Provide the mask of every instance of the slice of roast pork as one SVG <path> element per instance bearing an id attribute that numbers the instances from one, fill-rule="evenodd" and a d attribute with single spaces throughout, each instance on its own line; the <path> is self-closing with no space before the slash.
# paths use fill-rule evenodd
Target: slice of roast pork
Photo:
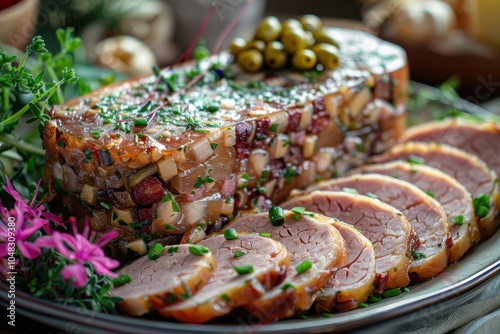
<path id="1" fill-rule="evenodd" d="M 407 182 L 379 174 L 366 174 L 362 175 L 354 175 L 322 182 L 315 185 L 311 189 L 325 190 L 350 191 L 356 190 L 363 194 L 374 194 L 382 201 L 394 206 L 404 214 L 414 229 L 421 244 L 410 252 L 414 260 L 409 268 L 410 279 L 418 281 L 431 278 L 435 276 L 446 268 L 448 260 L 448 249 L 451 245 L 452 240 L 450 234 L 446 215 L 441 205 L 433 198 L 417 187 Z"/>
<path id="2" fill-rule="evenodd" d="M 333 272 L 344 266 L 347 260 L 346 247 L 344 240 L 341 235 L 333 226 L 334 220 L 319 214 L 310 214 L 299 215 L 284 209 L 284 220 L 281 225 L 271 223 L 268 213 L 252 214 L 247 214 L 235 219 L 229 226 L 236 229 L 270 234 L 270 237 L 284 244 L 291 254 L 290 266 L 287 272 L 285 281 L 272 289 L 259 299 L 255 300 L 246 306 L 252 318 L 262 322 L 269 322 L 292 316 L 301 311 L 309 310 L 323 287 Z"/>
<path id="3" fill-rule="evenodd" d="M 401 142 L 418 141 L 434 142 L 447 144 L 461 149 L 476 155 L 485 162 L 500 176 L 500 125 L 490 122 L 486 122 L 477 124 L 457 119 L 449 119 L 447 120 L 430 122 L 411 127 L 402 135 Z"/>
<path id="4" fill-rule="evenodd" d="M 194 323 L 204 323 L 216 317 L 227 314 L 237 307 L 244 305 L 260 297 L 281 281 L 290 261 L 290 254 L 282 244 L 270 238 L 266 238 L 253 233 L 241 232 L 236 232 L 237 238 L 227 240 L 223 234 L 210 235 L 193 247 L 198 247 L 202 246 L 208 248 L 214 255 L 217 262 L 217 267 L 207 283 L 195 293 L 188 293 L 188 298 L 180 302 L 166 306 L 158 310 L 161 315 L 167 317 L 172 317 L 181 322 Z"/>
<path id="5" fill-rule="evenodd" d="M 113 289 L 109 294 L 123 298 L 119 305 L 120 310 L 128 315 L 139 316 L 147 313 L 155 307 L 159 307 L 180 300 L 182 296 L 200 289 L 210 278 L 216 267 L 215 258 L 210 251 L 200 256 L 191 255 L 188 245 L 165 246 L 160 257 L 155 260 L 151 260 L 146 256 L 138 259 L 121 269 L 117 274 L 126 274 L 130 276 L 131 282 Z"/>
<path id="6" fill-rule="evenodd" d="M 449 263 L 457 261 L 461 256 L 465 254 L 470 247 L 480 241 L 480 236 L 471 195 L 458 181 L 447 174 L 429 166 L 411 164 L 403 161 L 394 161 L 389 163 L 369 165 L 358 169 L 353 173 L 376 173 L 391 176 L 411 183 L 432 195 L 442 206 L 447 216 L 451 234 L 453 241 L 453 245 L 450 249 L 449 258 Z"/>
<path id="7" fill-rule="evenodd" d="M 350 224 L 369 239 L 374 248 L 375 256 L 376 273 L 375 290 L 380 292 L 386 289 L 403 287 L 409 284 L 408 268 L 412 260 L 410 251 L 415 248 L 414 241 L 415 236 L 412 228 L 405 216 L 397 209 L 381 201 L 365 196 L 343 192 L 329 191 L 315 191 L 311 193 L 294 197 L 281 205 L 289 209 L 293 207 L 305 207 L 307 211 L 317 212 L 330 217 L 335 217 L 342 221 Z M 366 275 L 366 260 L 359 257 L 353 262 L 353 256 L 358 256 L 359 243 L 351 244 L 347 241 L 348 253 L 348 264 L 336 273 L 329 283 L 333 280 L 338 281 L 342 288 L 337 290 L 340 295 L 350 295 L 353 300 L 362 301 L 362 294 L 359 288 L 367 280 L 362 276 Z"/>
<path id="8" fill-rule="evenodd" d="M 373 159 L 376 162 L 384 162 L 396 160 L 406 160 L 416 164 L 423 163 L 427 165 L 438 169 L 452 176 L 470 192 L 474 201 L 478 202 L 486 211 L 476 207 L 475 210 L 477 215 L 481 238 L 485 238 L 492 235 L 496 230 L 499 224 L 498 216 L 500 205 L 500 197 L 496 172 L 490 169 L 485 162 L 480 159 L 476 156 L 454 147 L 443 144 L 416 142 L 410 142 L 397 145 L 382 155 L 378 156 Z"/>

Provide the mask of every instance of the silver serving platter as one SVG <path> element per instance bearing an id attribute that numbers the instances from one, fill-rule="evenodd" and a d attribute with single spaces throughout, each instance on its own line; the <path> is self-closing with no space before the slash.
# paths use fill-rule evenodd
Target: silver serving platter
<path id="1" fill-rule="evenodd" d="M 154 316 L 147 318 L 135 318 L 118 315 L 110 315 L 59 305 L 48 300 L 38 299 L 23 291 L 16 291 L 16 312 L 32 319 L 68 332 L 81 333 L 210 333 L 284 333 L 288 334 L 299 333 L 351 332 L 398 331 L 426 324 L 436 317 L 453 309 L 480 294 L 489 283 L 500 276 L 500 229 L 495 235 L 473 247 L 462 259 L 451 265 L 434 279 L 421 283 L 410 285 L 410 291 L 395 297 L 384 299 L 378 303 L 371 304 L 367 307 L 333 315 L 329 317 L 320 317 L 305 319 L 294 319 L 263 325 L 254 322 L 253 319 L 238 315 L 229 316 L 212 323 L 199 325 L 177 323 Z M 444 106 L 451 106 L 475 114 L 488 114 L 486 111 L 461 100 L 449 103 L 429 98 L 431 103 L 438 103 Z M 8 304 L 6 284 L 0 284 L 0 304 L 4 307 Z M 431 88 L 414 83 L 412 94 L 418 94 L 423 89 L 433 92 Z"/>

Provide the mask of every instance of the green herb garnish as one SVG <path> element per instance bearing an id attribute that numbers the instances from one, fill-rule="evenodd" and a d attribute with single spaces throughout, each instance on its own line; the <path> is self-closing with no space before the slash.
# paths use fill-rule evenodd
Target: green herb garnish
<path id="1" fill-rule="evenodd" d="M 233 228 L 229 228 L 225 230 L 224 231 L 223 233 L 226 240 L 231 240 L 238 239 L 238 235 L 235 229 Z"/>
<path id="2" fill-rule="evenodd" d="M 489 212 L 491 206 L 489 197 L 485 194 L 482 194 L 475 198 L 474 197 L 473 203 L 475 208 L 475 212 L 476 214 L 479 218 L 483 218 L 487 216 Z"/>
<path id="3" fill-rule="evenodd" d="M 450 218 L 451 222 L 455 224 L 456 225 L 463 225 L 464 218 L 463 215 L 457 215 L 455 216 L 451 216 Z"/>
<path id="4" fill-rule="evenodd" d="M 242 275 L 249 274 L 254 272 L 254 269 L 252 265 L 236 265 L 232 268 L 239 274 L 237 275 Z"/>
<path id="5" fill-rule="evenodd" d="M 397 288 L 392 288 L 394 289 L 391 289 L 383 291 L 382 295 L 386 298 L 388 298 L 396 296 L 401 294 L 401 289 Z"/>
<path id="6" fill-rule="evenodd" d="M 419 156 L 415 155 L 410 155 L 407 160 L 409 162 L 407 163 L 418 165 L 425 165 L 425 159 Z"/>
<path id="7" fill-rule="evenodd" d="M 151 260 L 157 260 L 161 255 L 163 250 L 163 246 L 159 243 L 154 243 L 150 248 L 148 252 L 148 258 Z"/>
<path id="8" fill-rule="evenodd" d="M 415 260 L 422 259 L 426 258 L 426 255 L 424 253 L 418 252 L 415 250 L 411 250 L 410 252 L 412 256 L 413 259 Z"/>
<path id="9" fill-rule="evenodd" d="M 237 258 L 238 258 L 247 254 L 245 251 L 236 250 L 234 253 L 234 257 Z"/>
<path id="10" fill-rule="evenodd" d="M 284 211 L 281 207 L 277 206 L 275 206 L 270 209 L 268 214 L 269 218 L 270 221 L 273 226 L 280 226 L 284 224 L 285 222 L 285 216 Z"/>
<path id="11" fill-rule="evenodd" d="M 190 245 L 188 249 L 191 254 L 194 255 L 199 256 L 203 256 L 211 251 L 207 248 L 201 245 Z"/>
<path id="12" fill-rule="evenodd" d="M 298 274 L 302 274 L 306 272 L 307 271 L 312 268 L 312 263 L 310 260 L 306 260 L 304 261 L 296 267 L 296 270 Z"/>

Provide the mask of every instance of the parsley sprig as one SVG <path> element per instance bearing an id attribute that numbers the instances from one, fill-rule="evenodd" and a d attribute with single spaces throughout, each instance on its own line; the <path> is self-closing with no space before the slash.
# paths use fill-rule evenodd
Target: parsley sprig
<path id="1" fill-rule="evenodd" d="M 91 89 L 76 76 L 73 66 L 74 51 L 83 43 L 80 38 L 74 36 L 74 29 L 57 29 L 56 36 L 60 45 L 60 51 L 54 54 L 47 50 L 44 40 L 39 36 L 34 37 L 23 54 L 16 55 L 14 51 L 7 51 L 0 46 L 0 155 L 0 175 L 3 180 L 5 174 L 9 174 L 13 180 L 23 177 L 23 184 L 30 184 L 42 177 L 43 169 L 43 157 L 45 153 L 42 147 L 40 137 L 43 126 L 50 118 L 47 113 L 51 105 L 64 103 L 66 93 L 62 90 L 68 85 L 78 84 L 78 92 L 83 95 Z M 38 133 L 35 129 L 38 124 Z"/>

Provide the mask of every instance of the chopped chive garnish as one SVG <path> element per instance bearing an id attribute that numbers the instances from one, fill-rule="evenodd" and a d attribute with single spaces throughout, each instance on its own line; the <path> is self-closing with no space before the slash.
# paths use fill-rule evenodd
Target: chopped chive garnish
<path id="1" fill-rule="evenodd" d="M 358 191 L 355 189 L 347 187 L 345 187 L 341 190 L 344 192 L 352 194 L 358 194 Z"/>
<path id="2" fill-rule="evenodd" d="M 87 163 L 91 161 L 92 157 L 92 153 L 89 147 L 85 147 L 84 151 L 85 157 L 83 161 Z"/>
<path id="3" fill-rule="evenodd" d="M 120 274 L 118 278 L 115 279 L 111 279 L 111 281 L 114 287 L 115 287 L 126 284 L 131 282 L 131 279 L 129 275 L 125 274 Z"/>
<path id="4" fill-rule="evenodd" d="M 220 108 L 219 105 L 214 104 L 210 104 L 205 106 L 205 110 L 209 112 L 215 112 L 219 111 Z"/>
<path id="5" fill-rule="evenodd" d="M 476 209 L 476 213 L 479 218 L 483 218 L 488 215 L 489 210 L 485 207 L 481 206 Z"/>
<path id="6" fill-rule="evenodd" d="M 415 155 L 410 155 L 407 160 L 410 164 L 425 165 L 425 159 L 419 156 Z"/>
<path id="7" fill-rule="evenodd" d="M 371 198 L 378 199 L 378 196 L 377 195 L 370 192 L 369 192 L 365 195 Z"/>
<path id="8" fill-rule="evenodd" d="M 269 219 L 272 225 L 275 226 L 280 226 L 284 224 L 285 222 L 285 216 L 284 212 L 282 208 L 278 206 L 273 206 L 269 211 Z"/>
<path id="9" fill-rule="evenodd" d="M 236 265 L 232 268 L 240 275 L 243 275 L 255 272 L 252 265 Z"/>
<path id="10" fill-rule="evenodd" d="M 92 136 L 96 139 L 100 138 L 101 132 L 101 130 L 97 129 L 95 130 L 91 130 L 90 132 Z"/>
<path id="11" fill-rule="evenodd" d="M 424 253 L 418 252 L 415 250 L 411 250 L 410 252 L 414 260 L 422 259 L 426 258 L 426 255 Z"/>
<path id="12" fill-rule="evenodd" d="M 458 215 L 450 217 L 451 222 L 458 226 L 463 225 L 463 221 L 464 219 L 463 215 Z"/>
<path id="13" fill-rule="evenodd" d="M 104 202 L 100 202 L 100 204 L 103 208 L 108 209 L 110 208 L 109 204 L 108 204 Z"/>
<path id="14" fill-rule="evenodd" d="M 214 150 L 217 148 L 218 144 L 216 143 L 211 143 L 210 145 L 213 151 Z"/>
<path id="15" fill-rule="evenodd" d="M 221 297 L 224 301 L 229 302 L 231 301 L 230 297 L 225 293 L 224 292 L 221 296 Z"/>
<path id="16" fill-rule="evenodd" d="M 486 194 L 482 194 L 475 198 L 474 197 L 473 203 L 475 208 L 475 212 L 476 214 L 479 218 L 483 218 L 487 215 L 489 211 L 491 206 L 489 198 Z"/>
<path id="17" fill-rule="evenodd" d="M 215 181 L 214 178 L 210 177 L 211 176 L 206 176 L 204 180 L 206 183 L 213 183 Z"/>
<path id="18" fill-rule="evenodd" d="M 195 190 L 196 189 L 200 188 L 204 181 L 205 180 L 201 177 L 199 175 L 194 185 Z"/>
<path id="19" fill-rule="evenodd" d="M 359 306 L 359 308 L 364 308 L 368 307 L 368 304 L 366 303 L 360 303 Z"/>
<path id="20" fill-rule="evenodd" d="M 296 289 L 295 285 L 292 284 L 287 282 L 287 283 L 282 284 L 280 288 L 282 289 L 280 290 L 286 290 L 290 288 L 294 290 Z"/>
<path id="21" fill-rule="evenodd" d="M 163 246 L 159 243 L 154 243 L 150 248 L 148 252 L 148 258 L 151 260 L 157 260 L 161 255 L 163 250 Z"/>
<path id="22" fill-rule="evenodd" d="M 306 260 L 304 261 L 296 267 L 296 270 L 298 274 L 301 274 L 307 271 L 312 268 L 312 263 L 310 260 Z"/>
<path id="23" fill-rule="evenodd" d="M 178 251 L 178 246 L 172 246 L 168 248 L 167 253 L 177 253 Z"/>
<path id="24" fill-rule="evenodd" d="M 305 211 L 305 207 L 295 207 L 290 210 L 291 211 L 295 214 L 299 215 L 303 215 Z"/>
<path id="25" fill-rule="evenodd" d="M 260 236 L 265 237 L 270 237 L 271 235 L 271 233 L 269 232 L 263 232 L 259 233 Z"/>
<path id="26" fill-rule="evenodd" d="M 426 194 L 433 198 L 435 198 L 435 196 L 433 192 L 429 191 L 425 191 Z"/>
<path id="27" fill-rule="evenodd" d="M 334 315 L 331 313 L 322 313 L 320 314 L 324 317 L 330 317 Z"/>
<path id="28" fill-rule="evenodd" d="M 225 239 L 228 240 L 238 239 L 238 235 L 235 229 L 233 228 L 229 228 L 225 230 L 224 230 L 223 234 L 224 234 Z"/>
<path id="29" fill-rule="evenodd" d="M 148 123 L 146 119 L 144 118 L 135 118 L 133 122 L 134 126 L 138 126 L 140 127 L 147 126 L 147 122 Z"/>
<path id="30" fill-rule="evenodd" d="M 374 295 L 370 296 L 369 300 L 374 303 L 380 302 L 382 299 L 380 295 L 378 294 L 372 294 Z"/>
<path id="31" fill-rule="evenodd" d="M 393 297 L 401 294 L 401 289 L 397 288 L 393 288 L 393 289 L 383 291 L 382 295 L 387 298 Z"/>
<path id="32" fill-rule="evenodd" d="M 58 147 L 59 146 L 63 148 L 67 147 L 66 146 L 66 143 L 65 142 L 61 140 L 57 140 Z"/>
<path id="33" fill-rule="evenodd" d="M 208 253 L 210 250 L 207 248 L 201 245 L 190 245 L 189 247 L 189 251 L 192 255 L 201 256 Z"/>
<path id="34" fill-rule="evenodd" d="M 237 258 L 241 257 L 242 256 L 248 254 L 244 251 L 242 251 L 236 250 L 234 253 L 234 257 Z"/>
<path id="35" fill-rule="evenodd" d="M 409 292 L 410 290 L 410 288 L 406 287 L 405 287 L 402 289 L 406 292 Z"/>
<path id="36" fill-rule="evenodd" d="M 269 130 L 273 132 L 277 132 L 277 130 L 279 126 L 279 124 L 273 123 L 275 124 L 271 124 L 271 127 L 270 125 Z"/>
<path id="37" fill-rule="evenodd" d="M 175 228 L 171 225 L 169 224 L 165 224 L 167 225 L 164 225 L 164 229 L 167 230 L 171 230 Z"/>

